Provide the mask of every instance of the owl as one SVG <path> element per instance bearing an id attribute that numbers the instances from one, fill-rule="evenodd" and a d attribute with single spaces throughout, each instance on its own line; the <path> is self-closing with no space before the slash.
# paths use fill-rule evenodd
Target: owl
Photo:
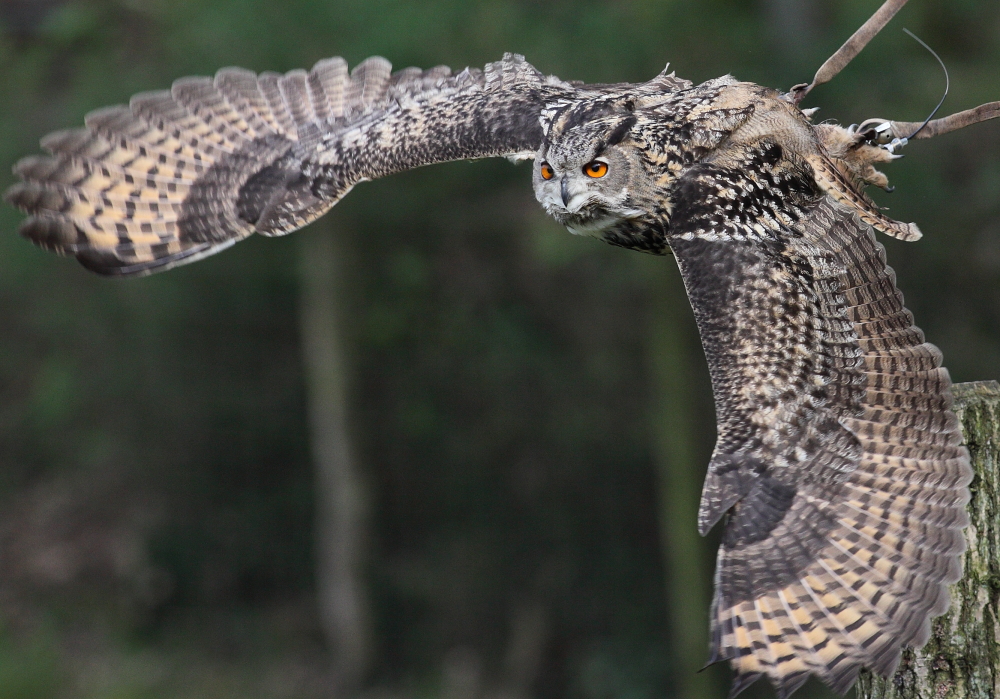
<path id="1" fill-rule="evenodd" d="M 226 68 L 214 76 L 178 79 L 169 91 L 138 94 L 129 103 L 89 113 L 84 128 L 52 133 L 41 144 L 51 155 L 25 158 L 14 169 L 22 180 L 5 197 L 28 214 L 20 233 L 43 248 L 71 256 L 97 274 L 139 277 L 210 256 L 255 233 L 272 236 L 288 234 L 321 216 L 359 183 L 432 163 L 497 156 L 533 160 L 531 184 L 542 208 L 571 232 L 649 254 L 675 257 L 692 306 L 709 366 L 717 413 L 717 443 L 707 468 L 697 525 L 703 535 L 722 522 L 710 623 L 710 662 L 726 661 L 734 668 L 734 694 L 765 675 L 784 698 L 814 674 L 840 693 L 849 689 L 863 666 L 886 676 L 895 669 L 903 646 L 920 646 L 928 640 L 930 620 L 950 604 L 946 585 L 959 579 L 971 468 L 951 403 L 949 373 L 906 309 L 876 233 L 913 241 L 921 236 L 917 226 L 888 219 L 863 192 L 866 185 L 887 186 L 876 165 L 890 161 L 915 126 L 875 119 L 855 129 L 811 122 L 811 113 L 798 106 L 808 87 L 784 93 L 727 76 L 696 85 L 666 71 L 642 84 L 588 85 L 543 75 L 520 56 L 509 54 L 482 69 L 393 69 L 384 58 L 369 58 L 352 70 L 338 57 L 283 75 Z M 947 131 L 971 120 L 960 115 L 928 124 L 925 135 Z M 834 65 L 861 49 L 847 43 Z"/>

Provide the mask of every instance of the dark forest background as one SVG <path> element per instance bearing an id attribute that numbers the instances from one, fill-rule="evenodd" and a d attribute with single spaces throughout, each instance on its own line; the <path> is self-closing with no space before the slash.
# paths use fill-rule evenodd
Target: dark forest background
<path id="1" fill-rule="evenodd" d="M 0 207 L 0 631 L 0 699 L 419 697 L 453 699 L 724 697 L 727 669 L 702 672 L 714 541 L 696 537 L 694 512 L 715 429 L 708 376 L 674 263 L 574 238 L 547 219 L 533 200 L 528 166 L 499 161 L 440 166 L 361 186 L 319 224 L 287 238 L 249 240 L 210 260 L 143 280 L 107 281 L 31 246 L 15 234 L 20 215 Z M 522 53 L 543 72 L 591 82 L 644 81 L 670 62 L 679 75 L 699 82 L 725 73 L 782 89 L 810 79 L 818 65 L 877 8 L 878 0 L 488 0 L 1 0 L 0 16 L 0 189 L 14 181 L 6 166 L 33 152 L 48 131 L 80 125 L 85 112 L 225 65 L 284 71 L 340 54 L 353 65 L 370 54 L 383 54 L 397 66 L 480 66 L 510 50 Z M 926 237 L 916 244 L 883 239 L 909 306 L 958 381 L 1000 378 L 1000 122 L 908 146 L 907 158 L 887 170 L 898 191 L 875 196 L 898 219 L 918 222 Z M 872 116 L 920 120 L 939 99 L 944 80 L 933 58 L 899 30 L 907 26 L 940 52 L 951 72 L 952 89 L 944 114 L 1000 98 L 1000 5 L 993 0 L 914 0 L 842 75 L 807 98 L 822 116 L 850 124 Z M 809 684 L 803 696 L 827 696 L 820 684 Z M 771 696 L 762 682 L 749 695 Z"/>

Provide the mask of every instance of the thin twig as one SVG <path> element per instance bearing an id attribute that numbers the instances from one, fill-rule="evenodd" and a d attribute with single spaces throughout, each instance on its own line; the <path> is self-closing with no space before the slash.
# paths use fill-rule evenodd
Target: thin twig
<path id="1" fill-rule="evenodd" d="M 904 122 L 890 121 L 892 132 L 897 134 L 911 132 L 918 129 L 910 139 L 926 139 L 964 128 L 973 124 L 1000 117 L 1000 101 L 995 101 L 945 117 L 927 122 L 925 127 L 920 130 L 921 122 Z"/>
<path id="2" fill-rule="evenodd" d="M 880 8 L 820 67 L 811 83 L 807 85 L 798 85 L 792 88 L 791 93 L 793 102 L 797 104 L 815 87 L 830 81 L 849 64 L 907 2 L 907 0 L 886 0 Z"/>

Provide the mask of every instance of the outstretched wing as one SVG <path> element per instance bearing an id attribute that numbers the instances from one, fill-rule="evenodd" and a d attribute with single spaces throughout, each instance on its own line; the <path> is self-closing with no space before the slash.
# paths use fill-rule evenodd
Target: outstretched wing
<path id="1" fill-rule="evenodd" d="M 350 72 L 340 57 L 321 61 L 309 71 L 258 75 L 236 68 L 223 69 L 213 78 L 187 78 L 176 81 L 171 90 L 134 95 L 129 105 L 101 109 L 86 116 L 86 128 L 50 134 L 41 145 L 53 155 L 24 158 L 14 169 L 24 181 L 8 190 L 6 199 L 30 214 L 20 232 L 40 246 L 77 257 L 86 267 L 102 274 L 131 275 L 158 271 L 208 256 L 255 232 L 273 236 L 288 233 L 319 217 L 359 182 L 431 163 L 491 156 L 531 156 L 543 138 L 538 116 L 546 100 L 572 95 L 577 89 L 557 79 L 543 76 L 521 57 L 508 54 L 500 62 L 454 74 L 446 66 L 427 70 L 409 68 L 394 74 L 385 58 L 369 58 Z"/>
<path id="2" fill-rule="evenodd" d="M 959 579 L 971 468 L 951 406 L 950 381 L 939 352 L 914 325 L 872 229 L 852 211 L 821 192 L 803 169 L 783 158 L 780 147 L 762 142 L 739 157 L 738 167 L 698 164 L 678 184 L 670 239 L 695 313 L 711 371 L 718 421 L 718 442 L 707 474 L 698 522 L 703 534 L 725 515 L 725 529 L 717 560 L 716 589 L 711 614 L 711 660 L 728 660 L 736 672 L 733 695 L 766 673 L 782 698 L 815 673 L 839 693 L 848 690 L 863 665 L 887 676 L 898 663 L 901 646 L 926 643 L 930 619 L 948 608 L 947 584 Z"/>

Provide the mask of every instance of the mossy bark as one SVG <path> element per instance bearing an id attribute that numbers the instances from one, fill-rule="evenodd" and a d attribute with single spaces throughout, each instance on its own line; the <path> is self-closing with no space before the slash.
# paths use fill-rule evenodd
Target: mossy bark
<path id="1" fill-rule="evenodd" d="M 951 587 L 952 604 L 947 613 L 933 621 L 931 639 L 923 649 L 906 649 L 896 674 L 888 680 L 863 672 L 857 686 L 857 699 L 993 699 L 1000 696 L 1000 383 L 990 381 L 954 385 L 955 411 L 961 421 L 965 442 L 970 450 L 975 476 L 970 486 L 972 497 L 969 507 L 971 523 L 965 532 L 968 548 L 963 558 L 964 577 Z"/>

